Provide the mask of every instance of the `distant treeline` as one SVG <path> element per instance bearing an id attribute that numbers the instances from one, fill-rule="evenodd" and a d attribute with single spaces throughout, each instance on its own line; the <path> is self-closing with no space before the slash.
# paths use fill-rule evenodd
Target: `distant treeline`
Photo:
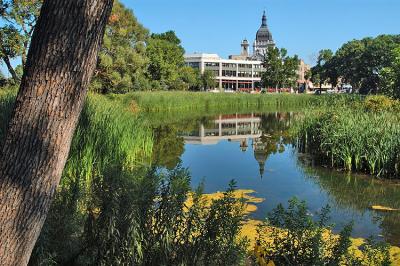
<path id="1" fill-rule="evenodd" d="M 353 40 L 345 44 L 335 53 L 328 49 L 320 51 L 316 65 L 311 69 L 313 83 L 321 84 L 328 82 L 335 86 L 340 82 L 350 84 L 353 88 L 361 93 L 383 93 L 389 96 L 399 98 L 400 96 L 400 35 L 382 35 L 375 38 L 368 37 L 361 40 Z"/>

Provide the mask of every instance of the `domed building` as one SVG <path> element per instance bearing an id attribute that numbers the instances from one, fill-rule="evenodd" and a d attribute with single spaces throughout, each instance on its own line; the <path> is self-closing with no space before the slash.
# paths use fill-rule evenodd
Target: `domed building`
<path id="1" fill-rule="evenodd" d="M 268 27 L 267 23 L 267 19 L 265 11 L 264 12 L 262 18 L 262 22 L 261 26 L 257 32 L 256 34 L 256 38 L 253 45 L 253 59 L 257 60 L 258 59 L 263 59 L 269 47 L 275 47 L 275 43 L 274 43 L 272 35 Z"/>

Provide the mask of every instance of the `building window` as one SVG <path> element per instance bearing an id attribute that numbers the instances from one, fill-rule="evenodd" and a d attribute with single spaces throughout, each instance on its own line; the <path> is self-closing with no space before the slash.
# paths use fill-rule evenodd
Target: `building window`
<path id="1" fill-rule="evenodd" d="M 254 72 L 253 77 L 258 77 L 256 78 L 261 77 L 261 72 Z"/>
<path id="2" fill-rule="evenodd" d="M 237 73 L 236 71 L 230 70 L 222 70 L 222 76 L 229 77 L 236 77 Z"/>
<path id="3" fill-rule="evenodd" d="M 208 67 L 219 67 L 219 63 L 213 62 L 205 62 L 205 66 Z"/>
<path id="4" fill-rule="evenodd" d="M 250 64 L 239 64 L 239 68 L 250 68 L 251 70 L 252 66 L 251 64 Z"/>
<path id="5" fill-rule="evenodd" d="M 222 81 L 222 87 L 226 90 L 236 90 L 237 88 L 237 81 L 223 80 Z"/>
<path id="6" fill-rule="evenodd" d="M 227 63 L 222 63 L 222 66 L 226 68 L 236 68 L 237 64 Z"/>
<path id="7" fill-rule="evenodd" d="M 187 62 L 186 65 L 193 68 L 200 69 L 200 63 L 198 62 Z"/>
<path id="8" fill-rule="evenodd" d="M 238 73 L 238 77 L 252 77 L 252 73 L 250 72 L 243 71 L 239 71 Z"/>

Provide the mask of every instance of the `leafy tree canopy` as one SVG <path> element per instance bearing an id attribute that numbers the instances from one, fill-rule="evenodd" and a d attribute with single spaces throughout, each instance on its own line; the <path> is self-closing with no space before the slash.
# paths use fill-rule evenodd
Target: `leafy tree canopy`
<path id="1" fill-rule="evenodd" d="M 342 82 L 351 84 L 353 88 L 358 89 L 362 92 L 366 93 L 370 92 L 377 93 L 387 90 L 386 86 L 390 87 L 391 73 L 395 73 L 396 57 L 396 48 L 400 47 L 400 35 L 381 35 L 375 38 L 368 37 L 361 40 L 353 40 L 345 44 L 334 54 L 329 50 L 322 50 L 319 55 L 317 65 L 313 67 L 313 81 L 318 83 L 329 82 L 336 85 L 340 78 Z"/>
<path id="2" fill-rule="evenodd" d="M 0 55 L 3 61 L 7 66 L 8 70 L 12 75 L 15 81 L 19 80 L 13 68 L 10 63 L 10 59 L 12 59 L 20 56 L 22 60 L 22 66 L 24 66 L 26 61 L 26 56 L 30 41 L 40 10 L 42 2 L 41 0 L 0 0 L 0 8 L 1 20 L 3 24 L 0 28 Z"/>
<path id="3" fill-rule="evenodd" d="M 296 81 L 299 62 L 297 55 L 291 57 L 287 55 L 287 49 L 279 49 L 274 47 L 270 47 L 267 52 L 264 63 L 265 72 L 262 75 L 262 80 L 265 86 L 270 87 L 280 88 L 285 87 L 289 87 L 293 86 Z"/>
<path id="4" fill-rule="evenodd" d="M 144 70 L 149 61 L 145 55 L 145 44 L 149 35 L 148 30 L 139 23 L 131 10 L 127 9 L 124 5 L 117 1 L 114 5 L 112 13 L 105 32 L 103 46 L 99 56 L 99 60 L 95 76 L 92 82 L 92 89 L 98 92 L 106 92 L 123 93 L 136 88 L 148 89 L 150 85 L 146 79 Z"/>

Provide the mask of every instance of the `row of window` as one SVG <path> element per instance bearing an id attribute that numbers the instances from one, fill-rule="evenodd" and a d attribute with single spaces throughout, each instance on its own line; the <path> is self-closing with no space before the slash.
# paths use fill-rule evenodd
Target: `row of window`
<path id="1" fill-rule="evenodd" d="M 222 76 L 229 77 L 236 77 L 237 73 L 236 71 L 228 70 L 222 70 Z"/>
<path id="2" fill-rule="evenodd" d="M 253 76 L 251 72 L 242 72 L 240 71 L 238 72 L 230 70 L 222 70 L 222 76 L 227 77 L 254 77 L 258 78 L 261 77 L 262 73 L 263 72 L 255 72 L 254 71 Z M 213 72 L 218 76 L 218 71 Z"/>
<path id="3" fill-rule="evenodd" d="M 250 68 L 251 70 L 252 66 L 251 64 L 250 64 L 239 64 L 239 68 Z"/>
<path id="4" fill-rule="evenodd" d="M 252 77 L 252 72 L 245 72 L 239 71 L 238 73 L 238 77 Z"/>
<path id="5" fill-rule="evenodd" d="M 220 64 L 219 63 L 211 62 L 206 62 L 205 65 L 207 67 L 219 67 Z"/>
<path id="6" fill-rule="evenodd" d="M 255 69 L 261 69 L 262 67 L 262 65 L 260 65 L 254 64 L 256 65 L 250 64 L 242 64 L 226 63 L 222 63 L 222 67 L 227 68 L 237 68 L 237 66 L 240 68 L 250 69 L 254 66 Z M 216 62 L 205 62 L 205 67 L 219 67 L 220 65 L 220 63 Z M 191 64 L 195 64 L 193 63 L 188 63 Z M 198 64 L 200 63 L 195 63 Z"/>

